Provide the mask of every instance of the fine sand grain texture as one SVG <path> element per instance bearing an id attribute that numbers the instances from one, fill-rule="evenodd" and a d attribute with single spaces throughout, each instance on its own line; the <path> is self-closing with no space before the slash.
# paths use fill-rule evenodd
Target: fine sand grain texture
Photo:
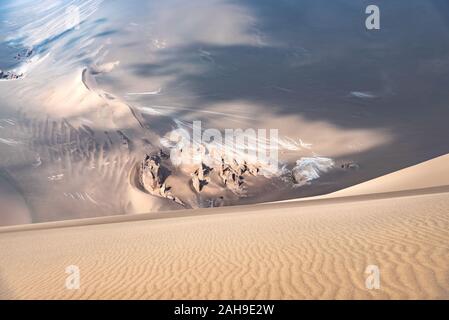
<path id="1" fill-rule="evenodd" d="M 119 299 L 307 299 L 311 298 L 330 299 L 354 298 L 359 299 L 403 298 L 407 299 L 428 298 L 449 299 L 449 193 L 427 195 L 320 205 L 299 208 L 293 203 L 281 209 L 261 209 L 251 213 L 239 212 L 223 215 L 211 215 L 30 231 L 0 234 L 0 297 L 8 299 L 56 298 Z M 81 272 L 81 290 L 73 291 L 65 289 L 65 268 L 70 265 L 78 265 Z M 366 267 L 374 264 L 381 269 L 381 290 L 365 289 Z"/>
<path id="2" fill-rule="evenodd" d="M 449 154 L 448 136 L 449 8 L 432 1 L 410 0 L 385 4 L 391 32 L 366 33 L 359 2 L 323 4 L 310 0 L 280 4 L 226 0 L 109 1 L 97 0 L 57 1 L 50 7 L 46 1 L 0 1 L 0 139 L 0 298 L 86 299 L 133 298 L 317 299 L 449 298 Z M 80 267 L 81 289 L 66 290 L 66 267 L 73 265 Z M 380 269 L 380 290 L 367 290 L 365 269 L 372 264 Z"/>

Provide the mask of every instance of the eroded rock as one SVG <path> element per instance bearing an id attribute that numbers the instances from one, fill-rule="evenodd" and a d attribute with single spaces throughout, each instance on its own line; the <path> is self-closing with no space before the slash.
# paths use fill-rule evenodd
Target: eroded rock
<path id="1" fill-rule="evenodd" d="M 162 158 L 158 155 L 146 155 L 145 159 L 142 161 L 140 169 L 140 182 L 143 188 L 149 193 L 153 195 L 168 199 L 174 201 L 179 204 L 184 206 L 184 203 L 177 197 L 172 194 L 171 189 L 165 182 L 170 173 L 168 169 L 162 165 Z"/>
<path id="2" fill-rule="evenodd" d="M 23 77 L 23 74 L 17 74 L 11 71 L 8 71 L 4 72 L 0 70 L 0 80 L 15 80 L 19 79 Z"/>
<path id="3" fill-rule="evenodd" d="M 197 169 L 192 175 L 192 184 L 194 189 L 197 193 L 201 192 L 206 185 L 210 182 L 210 178 L 209 176 L 213 169 L 213 168 L 209 167 L 203 163 L 202 163 L 200 168 Z"/>
<path id="4" fill-rule="evenodd" d="M 244 181 L 243 175 L 246 171 L 245 167 L 240 165 L 235 161 L 231 164 L 227 164 L 222 158 L 222 163 L 219 171 L 219 175 L 226 187 L 230 189 L 233 193 L 240 193 L 244 191 L 243 185 Z"/>

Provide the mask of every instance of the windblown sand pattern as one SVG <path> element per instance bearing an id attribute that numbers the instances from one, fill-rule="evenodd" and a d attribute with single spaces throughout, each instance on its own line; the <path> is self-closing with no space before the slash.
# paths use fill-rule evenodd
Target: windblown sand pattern
<path id="1" fill-rule="evenodd" d="M 412 0 L 384 5 L 386 16 L 399 17 L 375 37 L 364 29 L 360 3 L 331 4 L 309 1 L 269 4 L 252 1 L 207 0 L 187 1 L 116 1 L 86 0 L 60 1 L 2 0 L 0 7 L 0 224 L 0 264 L 0 298 L 89 298 L 187 298 L 282 298 L 370 298 L 426 298 L 449 299 L 449 154 L 447 139 L 449 54 L 448 8 L 437 1 Z M 280 166 L 268 167 L 253 157 L 243 157 L 245 143 L 231 144 L 217 138 L 229 129 L 277 130 L 274 140 L 265 135 L 248 138 L 264 151 L 275 150 Z M 66 266 L 77 265 L 81 271 L 81 290 L 73 291 L 65 289 Z M 379 266 L 381 289 L 369 291 L 365 286 L 367 265 Z M 219 133 L 214 139 L 195 139 L 196 124 Z M 194 153 L 204 156 L 199 163 L 176 163 Z M 171 139 L 179 129 L 185 129 L 188 137 Z M 293 200 L 262 205 L 254 203 Z"/>
<path id="2" fill-rule="evenodd" d="M 34 230 L 3 228 L 0 237 L 1 256 L 0 261 L 0 297 L 4 298 L 135 299 L 350 299 L 429 299 L 449 299 L 449 191 L 438 192 L 380 195 L 367 201 L 363 196 L 330 199 L 323 201 L 305 201 L 244 207 L 196 210 L 196 216 L 79 226 L 68 225 L 64 228 Z M 64 286 L 66 276 L 65 267 L 76 264 L 81 269 L 81 289 L 77 291 L 66 290 Z M 381 289 L 368 291 L 365 286 L 365 270 L 368 265 L 378 265 L 381 273 Z M 419 166 L 414 168 L 414 173 L 424 175 L 429 167 L 426 163 L 421 171 Z"/>

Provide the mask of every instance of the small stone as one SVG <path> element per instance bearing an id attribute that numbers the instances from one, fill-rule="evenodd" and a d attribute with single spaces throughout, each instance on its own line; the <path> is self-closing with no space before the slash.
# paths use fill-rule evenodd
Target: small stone
<path id="1" fill-rule="evenodd" d="M 349 170 L 357 170 L 359 169 L 359 165 L 357 163 L 351 162 L 346 162 L 348 163 L 343 163 L 341 166 L 342 169 Z"/>

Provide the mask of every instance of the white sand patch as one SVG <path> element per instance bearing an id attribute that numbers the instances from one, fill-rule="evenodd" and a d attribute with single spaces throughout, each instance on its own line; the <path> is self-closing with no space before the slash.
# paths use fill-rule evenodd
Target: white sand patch
<path id="1" fill-rule="evenodd" d="M 327 172 L 334 167 L 334 162 L 332 159 L 323 157 L 304 157 L 296 161 L 296 166 L 292 169 L 292 174 L 296 184 L 298 185 L 302 185 L 311 181 L 320 178 L 321 174 Z"/>
<path id="2" fill-rule="evenodd" d="M 7 11 L 7 18 L 16 28 L 13 34 L 6 37 L 6 41 L 15 44 L 21 44 L 27 47 L 33 47 L 44 44 L 76 26 L 84 21 L 97 11 L 103 0 L 77 0 L 68 2 L 66 1 L 38 1 L 22 0 L 11 5 Z M 76 15 L 75 20 L 72 15 Z"/>
<path id="3" fill-rule="evenodd" d="M 372 92 L 368 92 L 352 91 L 351 93 L 350 91 L 350 96 L 353 97 L 363 99 L 370 99 L 377 98 L 377 95 L 373 94 Z"/>
<path id="4" fill-rule="evenodd" d="M 17 146 L 21 144 L 21 142 L 11 139 L 8 139 L 0 138 L 0 143 L 7 144 L 5 145 L 12 146 Z"/>
<path id="5" fill-rule="evenodd" d="M 162 89 L 163 88 L 158 88 L 158 89 L 153 91 L 139 92 L 133 93 L 135 92 L 127 93 L 125 94 L 128 95 L 157 95 L 161 93 Z"/>
<path id="6" fill-rule="evenodd" d="M 152 21 L 154 26 L 151 33 L 151 41 L 153 46 L 158 49 L 180 46 L 191 43 L 200 43 L 214 45 L 261 45 L 258 41 L 258 34 L 252 30 L 256 20 L 255 16 L 248 7 L 231 3 L 227 1 L 219 0 L 202 0 L 196 1 L 195 6 L 188 2 L 169 0 L 171 1 L 157 2 L 152 3 L 153 8 L 149 17 Z M 176 10 L 173 10 L 174 3 L 176 3 Z"/>
<path id="7" fill-rule="evenodd" d="M 120 61 L 113 61 L 115 62 L 110 62 L 101 64 L 99 65 L 95 65 L 91 67 L 91 72 L 94 74 L 108 73 L 113 71 L 114 69 L 120 65 Z"/>

